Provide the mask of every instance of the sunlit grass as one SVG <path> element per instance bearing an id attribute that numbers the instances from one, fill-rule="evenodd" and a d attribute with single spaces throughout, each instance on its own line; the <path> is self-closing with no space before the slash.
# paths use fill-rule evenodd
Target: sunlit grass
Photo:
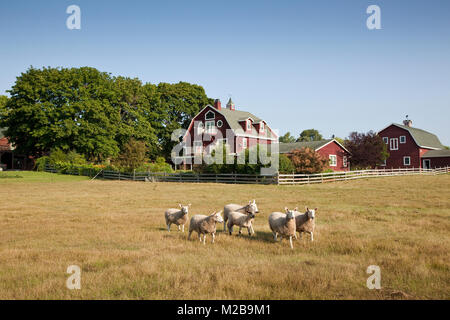
<path id="1" fill-rule="evenodd" d="M 0 298 L 7 299 L 112 299 L 333 299 L 450 298 L 449 242 L 450 226 L 450 175 L 397 177 L 303 186 L 285 186 L 149 183 L 109 181 L 89 181 L 84 178 L 52 174 L 25 172 L 10 172 L 24 177 L 15 179 L 0 179 Z M 192 203 L 191 214 L 207 214 L 231 202 L 244 203 L 256 198 L 260 212 L 255 222 L 256 237 L 219 234 L 214 245 L 208 236 L 205 247 L 195 237 L 190 241 L 175 229 L 169 234 L 165 229 L 163 211 L 180 203 Z M 290 249 L 287 242 L 273 243 L 267 222 L 268 215 L 274 211 L 306 205 L 317 208 L 317 231 L 313 244 L 305 238 L 294 243 L 294 250 Z M 68 290 L 65 286 L 67 266 L 77 263 L 82 269 L 82 290 Z M 371 264 L 380 265 L 383 290 L 370 290 L 366 288 L 367 268 Z"/>

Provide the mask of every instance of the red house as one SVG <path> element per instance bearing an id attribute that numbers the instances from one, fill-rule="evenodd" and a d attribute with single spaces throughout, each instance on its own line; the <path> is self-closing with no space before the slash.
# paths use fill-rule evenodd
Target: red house
<path id="1" fill-rule="evenodd" d="M 230 154 L 236 155 L 242 151 L 258 144 L 262 144 L 269 145 L 278 141 L 278 136 L 269 126 L 266 121 L 256 116 L 249 112 L 237 110 L 234 103 L 230 98 L 225 108 L 222 108 L 220 99 L 215 100 L 214 106 L 208 105 L 199 112 L 191 121 L 186 133 L 183 138 L 182 142 L 184 150 L 183 162 L 185 167 L 194 163 L 194 157 L 209 151 L 219 143 L 223 143 L 229 146 Z"/>
<path id="2" fill-rule="evenodd" d="M 329 160 L 329 167 L 334 171 L 348 171 L 350 168 L 350 164 L 348 160 L 350 154 L 348 150 L 337 141 L 334 139 L 328 139 L 330 140 L 310 141 L 305 142 L 283 143 L 279 143 L 279 154 L 290 154 L 293 150 L 300 149 L 306 147 L 313 149 L 317 152 L 324 158 Z"/>
<path id="3" fill-rule="evenodd" d="M 22 155 L 16 153 L 14 146 L 10 142 L 7 137 L 4 136 L 5 129 L 0 128 L 0 170 L 4 170 L 19 169 L 23 170 L 28 169 L 32 169 L 34 164 L 33 160 Z"/>
<path id="4" fill-rule="evenodd" d="M 432 168 L 450 166 L 450 150 L 446 150 L 439 140 L 437 136 L 424 130 L 412 127 L 412 121 L 407 119 L 403 121 L 403 125 L 393 123 L 387 127 L 379 131 L 378 134 L 386 144 L 389 156 L 384 163 L 379 166 L 382 168 Z"/>

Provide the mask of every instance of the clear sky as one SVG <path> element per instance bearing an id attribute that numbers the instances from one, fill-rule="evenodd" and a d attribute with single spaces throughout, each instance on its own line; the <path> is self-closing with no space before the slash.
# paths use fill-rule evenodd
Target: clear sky
<path id="1" fill-rule="evenodd" d="M 209 97 L 221 99 L 224 104 L 230 94 L 239 109 L 251 112 L 268 121 L 269 125 L 283 133 L 289 131 L 296 136 L 304 129 L 316 128 L 327 138 L 333 135 L 345 137 L 352 131 L 380 130 L 392 122 L 401 122 L 407 113 L 415 126 L 436 133 L 443 144 L 450 145 L 450 1 L 357 0 L 259 1 L 219 1 L 215 0 L 151 1 L 58 0 L 38 1 L 0 1 L 0 95 L 9 89 L 18 75 L 29 67 L 58 66 L 70 67 L 91 66 L 113 74 L 139 78 L 150 83 L 185 81 L 202 85 Z M 66 8 L 73 3 L 81 7 L 81 30 L 69 30 L 66 26 Z M 381 30 L 370 30 L 366 27 L 367 7 L 374 4 L 381 8 Z"/>

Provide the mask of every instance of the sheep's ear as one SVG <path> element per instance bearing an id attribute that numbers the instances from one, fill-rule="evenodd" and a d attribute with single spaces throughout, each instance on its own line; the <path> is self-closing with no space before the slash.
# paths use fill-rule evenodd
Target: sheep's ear
<path id="1" fill-rule="evenodd" d="M 316 212 L 318 210 L 317 206 L 314 210 Z"/>
<path id="2" fill-rule="evenodd" d="M 179 207 L 182 208 L 182 204 L 179 204 Z"/>
<path id="3" fill-rule="evenodd" d="M 286 211 L 288 211 L 288 208 L 286 207 L 283 209 Z"/>
<path id="4" fill-rule="evenodd" d="M 296 207 L 295 206 L 294 211 L 298 211 L 298 207 Z"/>
<path id="5" fill-rule="evenodd" d="M 257 203 L 256 202 L 254 198 L 253 200 L 253 204 Z"/>
<path id="6" fill-rule="evenodd" d="M 309 211 L 309 208 L 306 206 L 305 205 L 305 210 L 308 211 Z"/>

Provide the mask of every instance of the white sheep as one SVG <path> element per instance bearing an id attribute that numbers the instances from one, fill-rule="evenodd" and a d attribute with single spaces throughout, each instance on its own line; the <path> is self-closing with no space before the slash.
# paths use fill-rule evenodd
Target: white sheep
<path id="1" fill-rule="evenodd" d="M 237 204 L 231 204 L 225 205 L 224 210 L 224 223 L 223 230 L 226 231 L 226 223 L 227 225 L 228 217 L 230 212 L 240 212 L 245 214 L 249 214 L 251 213 L 255 214 L 259 212 L 257 205 L 255 200 L 250 200 L 248 204 L 244 206 Z M 251 226 L 251 230 L 253 234 L 254 233 L 253 226 Z"/>
<path id="2" fill-rule="evenodd" d="M 223 222 L 223 218 L 221 216 L 221 211 L 219 212 L 215 212 L 208 216 L 204 215 L 195 215 L 191 218 L 189 227 L 189 231 L 188 240 L 189 240 L 192 232 L 194 231 L 198 232 L 199 240 L 202 241 L 201 235 L 203 235 L 203 244 L 205 244 L 206 238 L 206 234 L 212 234 L 212 243 L 214 243 L 216 231 L 216 223 L 220 223 Z"/>
<path id="3" fill-rule="evenodd" d="M 312 242 L 313 240 L 313 235 L 315 228 L 315 212 L 317 211 L 317 207 L 313 210 L 308 208 L 309 207 L 305 207 L 306 211 L 305 213 L 301 213 L 297 211 L 295 213 L 296 229 L 297 233 L 298 231 L 301 239 L 302 238 L 302 234 L 303 232 L 308 233 L 310 234 L 310 238 Z"/>
<path id="4" fill-rule="evenodd" d="M 297 211 L 297 207 L 293 210 L 289 210 L 288 208 L 285 208 L 286 214 L 279 212 L 274 212 L 270 214 L 268 219 L 270 228 L 273 234 L 275 242 L 277 240 L 277 236 L 280 235 L 280 242 L 283 236 L 289 237 L 290 245 L 291 249 L 293 249 L 292 237 L 296 238 L 296 226 L 294 212 Z"/>
<path id="5" fill-rule="evenodd" d="M 230 236 L 231 235 L 233 231 L 233 226 L 235 225 L 239 226 L 239 235 L 242 234 L 242 228 L 247 228 L 249 236 L 250 236 L 255 233 L 254 232 L 252 227 L 255 216 L 255 214 L 253 213 L 245 214 L 240 212 L 234 211 L 228 213 L 228 221 L 227 225 Z"/>
<path id="6" fill-rule="evenodd" d="M 191 204 L 186 205 L 188 206 L 183 206 L 179 204 L 180 209 L 170 208 L 165 211 L 165 219 L 167 228 L 170 233 L 170 228 L 172 223 L 178 226 L 178 230 L 180 230 L 180 226 L 182 228 L 182 232 L 184 232 L 184 227 L 186 223 L 188 220 L 188 214 L 189 208 Z"/>

